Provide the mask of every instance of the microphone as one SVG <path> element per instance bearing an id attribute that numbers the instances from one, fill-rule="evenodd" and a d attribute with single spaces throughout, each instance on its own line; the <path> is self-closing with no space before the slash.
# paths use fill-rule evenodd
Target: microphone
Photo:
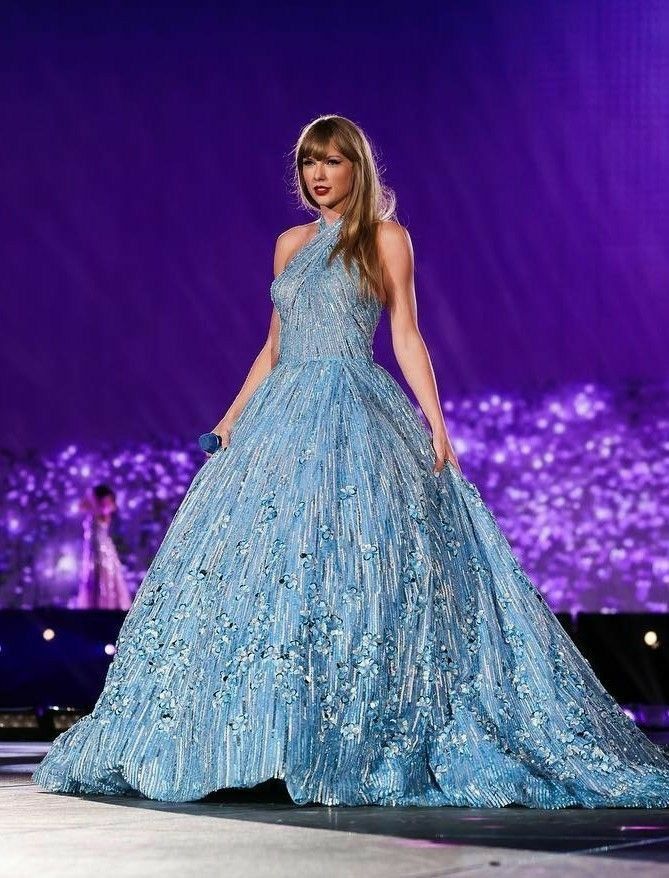
<path id="1" fill-rule="evenodd" d="M 220 448 L 222 440 L 220 436 L 211 432 L 201 434 L 198 441 L 201 448 L 204 452 L 212 454 Z"/>

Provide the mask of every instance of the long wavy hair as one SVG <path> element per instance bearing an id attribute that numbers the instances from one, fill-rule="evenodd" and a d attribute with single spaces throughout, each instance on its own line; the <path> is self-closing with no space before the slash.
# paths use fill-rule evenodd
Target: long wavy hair
<path id="1" fill-rule="evenodd" d="M 339 238 L 329 257 L 330 263 L 340 252 L 346 269 L 349 274 L 353 261 L 357 263 L 360 279 L 360 291 L 384 303 L 386 298 L 382 278 L 382 270 L 376 242 L 377 226 L 383 221 L 391 219 L 396 221 L 396 195 L 382 182 L 376 154 L 369 140 L 360 127 L 347 118 L 336 115 L 323 115 L 309 122 L 302 130 L 293 151 L 294 167 L 294 189 L 302 205 L 307 209 L 320 208 L 311 196 L 305 183 L 302 166 L 304 158 L 311 157 L 321 160 L 326 157 L 330 143 L 353 164 L 353 177 L 351 189 L 340 230 Z"/>

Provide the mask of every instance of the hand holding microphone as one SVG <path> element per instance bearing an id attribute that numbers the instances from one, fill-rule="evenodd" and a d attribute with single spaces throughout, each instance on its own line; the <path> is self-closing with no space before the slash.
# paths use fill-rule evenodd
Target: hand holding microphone
<path id="1" fill-rule="evenodd" d="M 214 428 L 214 431 L 202 434 L 199 438 L 199 445 L 209 459 L 217 450 L 227 448 L 231 439 L 230 427 L 227 423 L 221 422 Z"/>

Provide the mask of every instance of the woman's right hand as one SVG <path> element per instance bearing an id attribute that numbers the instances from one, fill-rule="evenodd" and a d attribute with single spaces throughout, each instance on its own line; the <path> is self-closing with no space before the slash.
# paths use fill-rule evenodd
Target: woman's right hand
<path id="1" fill-rule="evenodd" d="M 228 418 L 224 418 L 212 429 L 212 433 L 221 437 L 221 443 L 219 450 L 226 448 L 229 446 L 231 439 L 231 432 L 234 421 Z M 207 458 L 211 457 L 212 453 L 204 452 Z"/>

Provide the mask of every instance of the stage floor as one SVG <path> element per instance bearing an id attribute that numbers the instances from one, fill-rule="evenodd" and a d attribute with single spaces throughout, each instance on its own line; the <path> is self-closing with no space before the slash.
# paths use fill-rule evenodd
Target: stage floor
<path id="1" fill-rule="evenodd" d="M 19 878 L 36 875 L 105 878 L 109 876 L 220 876 L 342 876 L 434 878 L 438 876 L 513 876 L 528 878 L 600 875 L 604 860 L 617 878 L 669 875 L 669 810 L 632 809 L 540 811 L 513 807 L 501 809 L 407 808 L 293 806 L 279 781 L 258 790 L 220 793 L 198 803 L 174 804 L 110 797 L 81 798 L 44 792 L 30 782 L 30 774 L 49 745 L 38 743 L 0 743 L 0 874 Z"/>

